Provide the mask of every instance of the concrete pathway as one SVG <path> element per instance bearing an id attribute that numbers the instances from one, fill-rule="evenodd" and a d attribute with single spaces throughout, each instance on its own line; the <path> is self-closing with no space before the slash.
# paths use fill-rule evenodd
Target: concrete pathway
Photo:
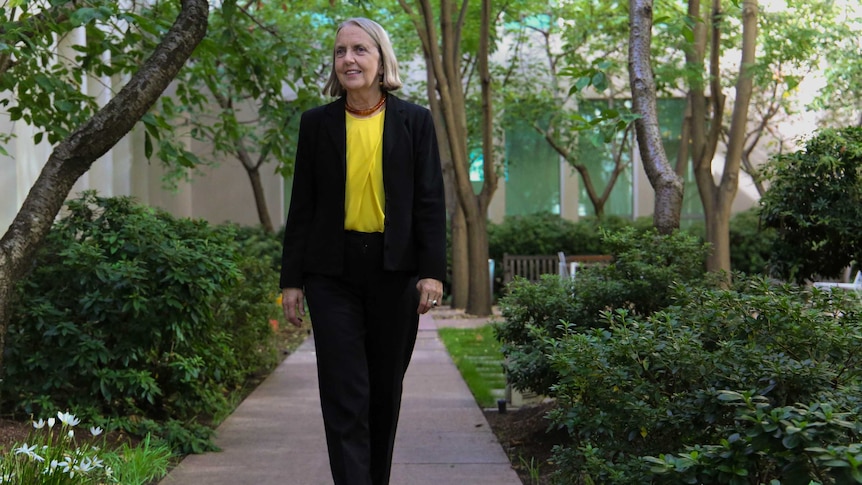
<path id="1" fill-rule="evenodd" d="M 313 342 L 310 338 L 278 367 L 235 411 L 217 430 L 216 444 L 223 451 L 186 457 L 159 485 L 332 485 L 320 412 Z M 522 485 L 519 478 L 437 335 L 437 325 L 431 314 L 421 316 L 416 348 L 406 376 L 401 415 L 393 460 L 391 485 L 431 485 L 448 484 L 481 485 Z"/>

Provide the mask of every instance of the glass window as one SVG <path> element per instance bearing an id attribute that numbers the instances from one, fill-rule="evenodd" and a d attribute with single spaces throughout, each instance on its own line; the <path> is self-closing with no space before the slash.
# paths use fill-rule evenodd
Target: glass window
<path id="1" fill-rule="evenodd" d="M 587 168 L 596 196 L 600 198 L 610 182 L 616 166 L 617 156 L 625 166 L 615 181 L 608 199 L 604 202 L 603 209 L 604 214 L 631 218 L 633 209 L 632 150 L 631 137 L 627 140 L 623 140 L 624 132 L 617 132 L 611 143 L 605 143 L 594 133 L 584 130 L 579 138 L 579 162 Z M 579 106 L 581 115 L 588 120 L 597 118 L 601 110 L 609 108 L 607 100 L 583 100 Z M 596 215 L 595 207 L 590 198 L 582 178 L 579 183 L 579 207 L 578 212 L 580 216 Z"/>
<path id="2" fill-rule="evenodd" d="M 676 166 L 677 157 L 681 144 L 681 129 L 685 118 L 686 100 L 682 98 L 666 98 L 658 100 L 657 108 L 664 148 L 671 166 Z M 684 175 L 684 197 L 681 215 L 683 219 L 703 219 L 703 209 L 694 175 L 690 155 L 687 160 Z"/>
<path id="3" fill-rule="evenodd" d="M 506 182 L 506 215 L 524 215 L 542 212 L 559 214 L 561 210 L 561 170 L 574 172 L 575 168 L 568 166 L 533 127 L 527 122 L 516 120 L 506 132 L 505 178 Z M 634 130 L 630 130 L 629 139 L 622 143 L 623 132 L 617 133 L 615 139 L 608 144 L 589 131 L 582 132 L 579 141 L 579 162 L 586 166 L 596 192 L 600 197 L 609 183 L 619 156 L 626 167 L 619 175 L 604 206 L 604 214 L 630 218 L 633 214 L 633 171 L 632 167 Z M 665 150 L 671 164 L 675 165 L 681 142 L 681 129 L 686 107 L 686 99 L 676 98 L 658 99 L 658 113 Z M 701 219 L 703 212 L 690 161 L 686 163 L 685 178 L 685 192 L 682 213 L 683 219 Z M 483 177 L 482 167 L 483 159 L 480 149 L 471 152 L 470 178 L 477 193 L 481 188 Z M 608 107 L 607 100 L 582 100 L 579 113 L 587 119 L 595 119 L 601 110 Z M 581 216 L 595 215 L 595 211 L 582 179 L 579 177 L 578 212 Z M 627 100 L 616 100 L 619 104 Z"/>
<path id="4" fill-rule="evenodd" d="M 505 169 L 506 189 L 506 215 L 527 215 L 541 212 L 560 213 L 560 157 L 529 123 L 517 120 L 506 134 L 506 165 Z"/>

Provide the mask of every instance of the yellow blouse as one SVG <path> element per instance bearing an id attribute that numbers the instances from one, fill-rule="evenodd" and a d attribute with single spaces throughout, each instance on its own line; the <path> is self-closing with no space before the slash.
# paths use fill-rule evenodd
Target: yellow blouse
<path id="1" fill-rule="evenodd" d="M 346 113 L 347 149 L 346 157 L 347 171 L 345 193 L 345 229 L 362 232 L 384 232 L 385 195 L 383 185 L 382 152 L 383 124 L 385 110 L 379 113 L 369 118 L 358 118 Z"/>

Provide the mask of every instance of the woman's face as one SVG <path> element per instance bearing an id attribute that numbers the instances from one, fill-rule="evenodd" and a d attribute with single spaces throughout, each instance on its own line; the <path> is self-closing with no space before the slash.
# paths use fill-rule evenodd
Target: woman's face
<path id="1" fill-rule="evenodd" d="M 382 66 L 378 47 L 371 37 L 360 27 L 353 25 L 347 25 L 341 29 L 336 38 L 335 47 L 335 72 L 340 83 L 348 93 L 360 94 L 380 91 L 379 83 Z"/>

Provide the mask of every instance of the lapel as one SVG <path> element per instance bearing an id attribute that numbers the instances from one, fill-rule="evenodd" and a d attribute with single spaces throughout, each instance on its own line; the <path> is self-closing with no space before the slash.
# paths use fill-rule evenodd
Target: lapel
<path id="1" fill-rule="evenodd" d="M 404 140 L 403 132 L 404 128 L 403 107 L 401 100 L 390 93 L 388 96 L 384 122 L 383 145 L 383 161 L 384 179 L 387 172 L 387 165 L 394 162 L 392 159 L 392 153 L 397 143 Z"/>
<path id="2" fill-rule="evenodd" d="M 335 171 L 341 179 L 336 183 L 340 183 L 342 187 L 346 181 L 346 136 L 345 107 L 346 99 L 341 97 L 326 106 L 325 114 L 326 118 L 323 124 L 325 126 L 333 145 L 336 150 L 340 163 L 336 163 Z"/>

